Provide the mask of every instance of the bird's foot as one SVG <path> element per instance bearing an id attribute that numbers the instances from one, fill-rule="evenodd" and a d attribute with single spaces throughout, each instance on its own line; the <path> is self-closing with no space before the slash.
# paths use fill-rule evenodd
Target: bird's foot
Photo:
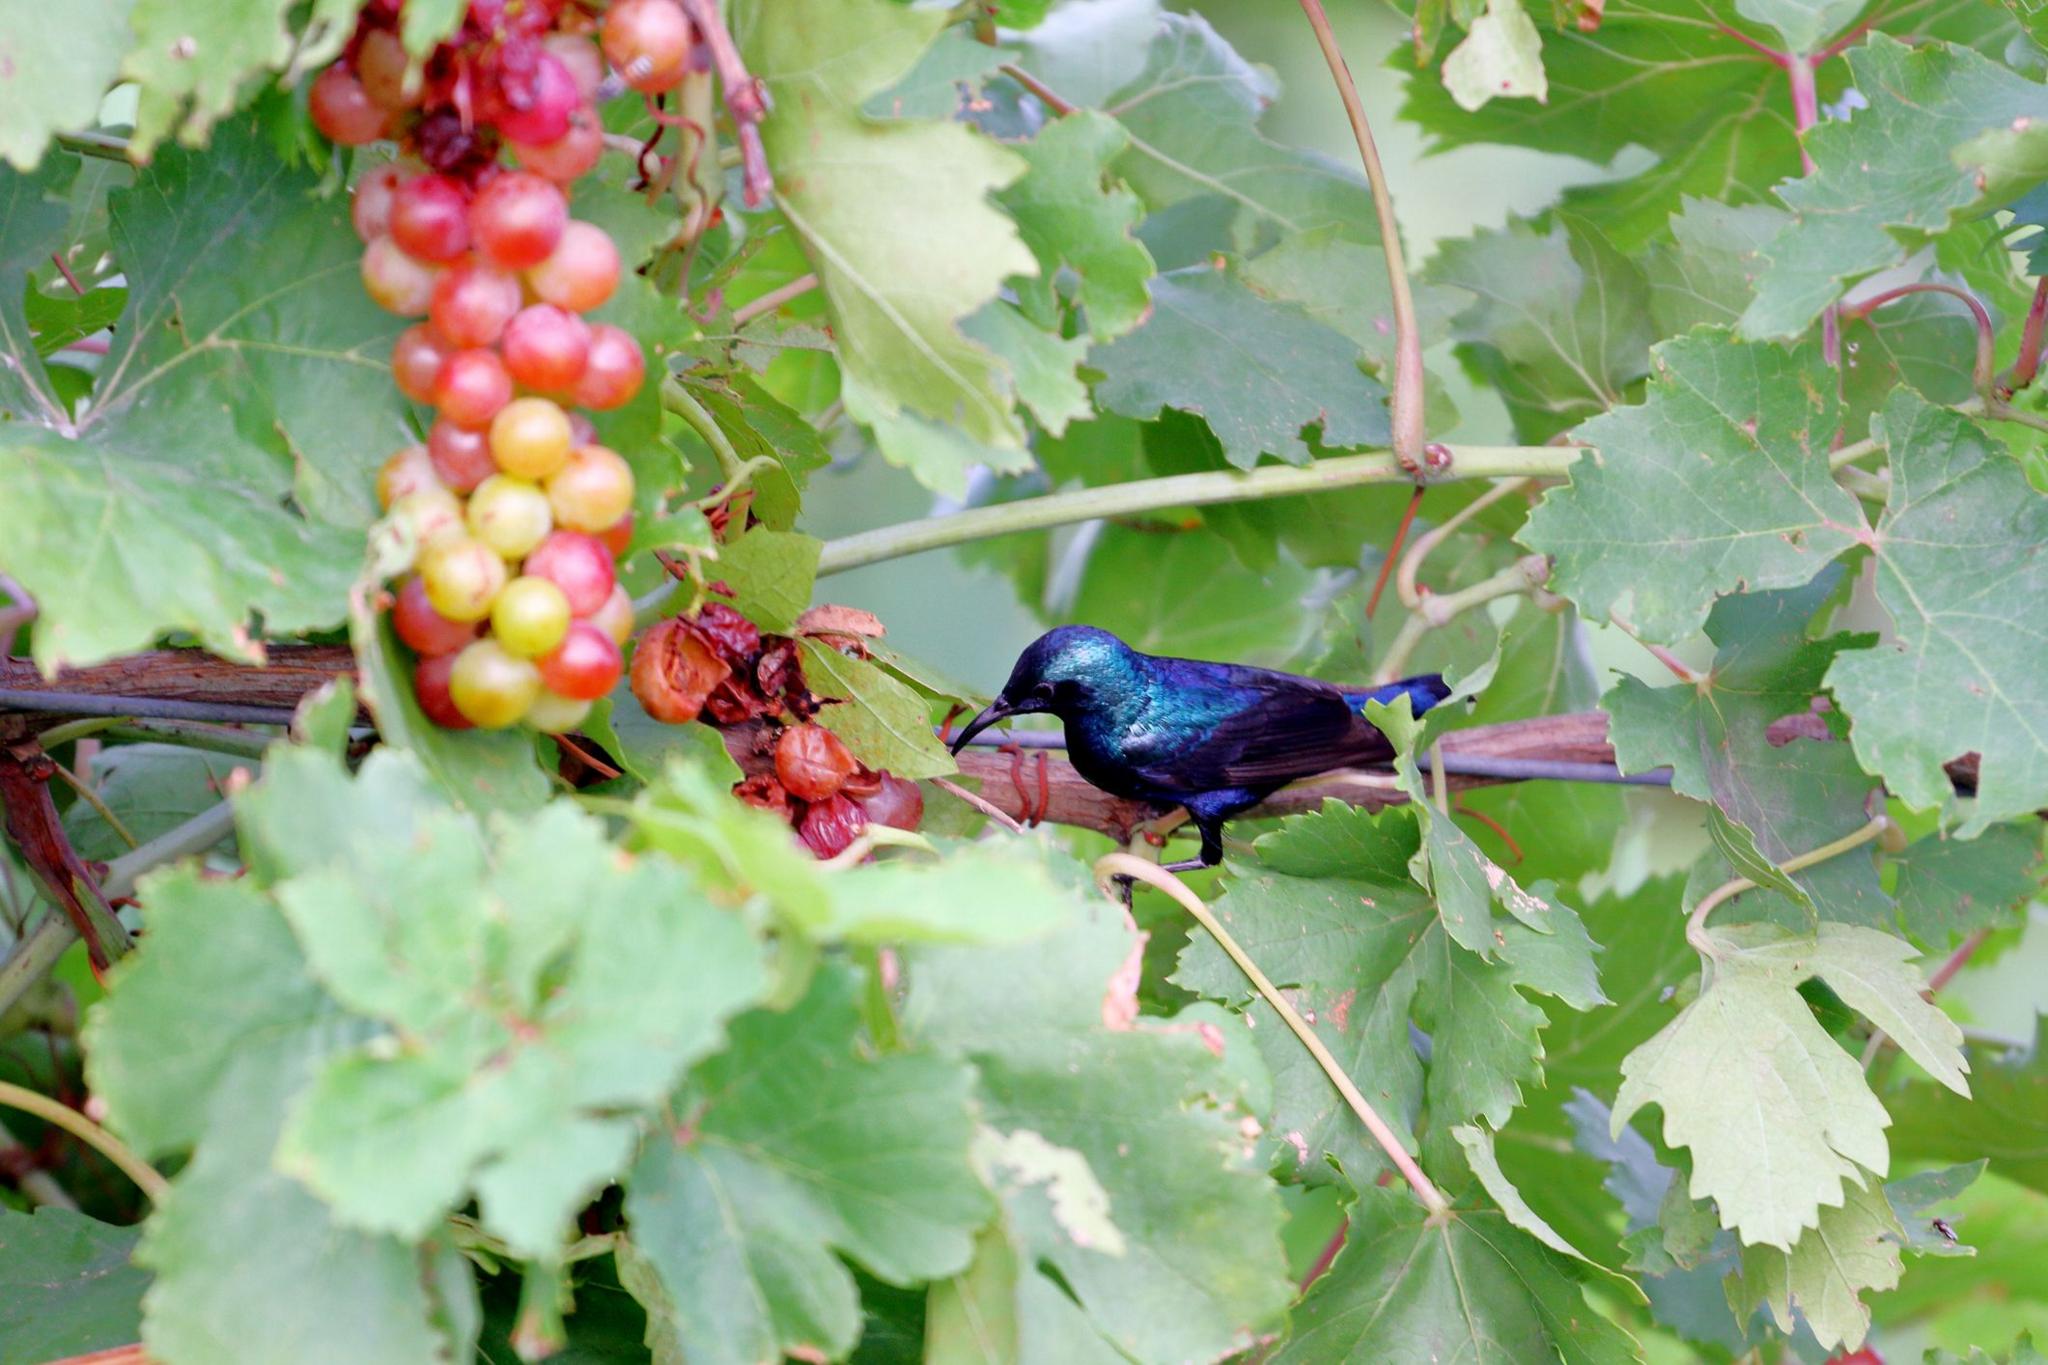
<path id="1" fill-rule="evenodd" d="M 1177 874 L 1203 870 L 1214 865 L 1198 857 L 1193 859 L 1187 859 L 1169 863 L 1161 864 L 1161 871 Z"/>

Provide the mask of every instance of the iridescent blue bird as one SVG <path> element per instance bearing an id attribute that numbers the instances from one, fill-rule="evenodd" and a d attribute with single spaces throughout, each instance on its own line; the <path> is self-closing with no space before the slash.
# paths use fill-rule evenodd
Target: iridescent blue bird
<path id="1" fill-rule="evenodd" d="M 1003 691 L 952 741 L 955 754 L 972 737 L 1003 718 L 1046 712 L 1064 721 L 1067 751 L 1076 770 L 1089 783 L 1115 796 L 1186 808 L 1201 837 L 1200 860 L 1172 865 L 1178 871 L 1220 862 L 1223 824 L 1291 782 L 1334 769 L 1390 760 L 1393 744 L 1362 715 L 1367 700 L 1389 703 L 1405 692 L 1418 715 L 1449 694 L 1439 675 L 1423 675 L 1371 688 L 1351 688 L 1263 668 L 1148 655 L 1133 649 L 1108 631 L 1084 626 L 1061 626 L 1044 634 L 1021 654 Z"/>

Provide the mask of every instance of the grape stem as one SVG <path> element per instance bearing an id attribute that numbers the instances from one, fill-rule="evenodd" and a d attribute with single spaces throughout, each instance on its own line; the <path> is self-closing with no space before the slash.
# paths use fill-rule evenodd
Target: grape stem
<path id="1" fill-rule="evenodd" d="M 1395 1134 L 1358 1089 L 1313 1030 L 1192 890 L 1173 874 L 1152 863 L 1123 852 L 1111 852 L 1094 863 L 1094 874 L 1098 887 L 1120 905 L 1122 901 L 1112 893 L 1112 879 L 1122 877 L 1142 881 L 1166 893 L 1195 919 L 1242 971 L 1260 995 L 1283 1019 L 1416 1195 L 1433 1218 L 1447 1213 L 1450 1204 L 1419 1167 Z"/>
<path id="2" fill-rule="evenodd" d="M 2016 392 L 2029 386 L 2038 375 L 2043 352 L 2044 336 L 2048 336 L 2048 276 L 2038 280 L 2025 321 L 2018 353 L 2013 366 L 2000 385 L 1997 397 L 2008 399 Z"/>
<path id="3" fill-rule="evenodd" d="M 9 1082 L 0 1082 L 0 1104 L 26 1112 L 70 1134 L 105 1157 L 131 1179 L 155 1203 L 160 1203 L 169 1188 L 168 1180 L 105 1129 L 84 1115 L 53 1099 Z"/>
<path id="4" fill-rule="evenodd" d="M 678 378 L 670 376 L 663 378 L 660 388 L 661 401 L 664 408 L 684 419 L 708 445 L 719 462 L 724 479 L 729 482 L 738 478 L 743 462 L 726 434 L 710 414 Z"/>
<path id="5" fill-rule="evenodd" d="M 707 45 L 720 80 L 724 101 L 733 119 L 743 170 L 743 202 L 752 210 L 769 204 L 776 190 L 760 132 L 760 124 L 773 105 L 765 84 L 749 72 L 714 0 L 680 0 L 683 7 Z"/>
<path id="6" fill-rule="evenodd" d="M 818 287 L 821 281 L 815 271 L 802 275 L 735 308 L 732 317 L 733 329 L 738 331 L 757 318 L 776 311 L 786 304 Z"/>
<path id="7" fill-rule="evenodd" d="M 1736 877 L 1717 887 L 1700 901 L 1688 918 L 1685 932 L 1687 941 L 1697 952 L 1710 959 L 1719 958 L 1720 950 L 1705 933 L 1705 921 L 1714 910 L 1740 893 L 1757 888 L 1759 884 L 1745 877 Z M 1788 874 L 1825 862 L 1879 837 L 1890 825 L 1890 819 L 1881 812 L 1855 831 L 1809 852 L 1788 859 L 1776 865 L 1779 872 Z"/>
<path id="8" fill-rule="evenodd" d="M 1321 0 L 1300 0 L 1337 87 L 1361 155 L 1376 214 L 1392 300 L 1396 355 L 1390 404 L 1392 449 L 1404 468 L 1419 474 L 1425 469 L 1424 374 L 1420 334 L 1390 190 L 1356 86 L 1339 47 Z"/>

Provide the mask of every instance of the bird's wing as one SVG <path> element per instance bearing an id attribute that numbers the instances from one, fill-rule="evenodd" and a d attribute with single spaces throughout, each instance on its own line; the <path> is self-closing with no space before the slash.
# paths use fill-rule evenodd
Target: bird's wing
<path id="1" fill-rule="evenodd" d="M 1327 684 L 1280 674 L 1233 668 L 1230 691 L 1241 704 L 1223 714 L 1209 716 L 1194 732 L 1169 726 L 1126 750 L 1139 777 L 1162 788 L 1191 791 L 1274 786 L 1341 767 L 1390 758 L 1394 750 L 1386 738 L 1351 709 L 1341 692 Z"/>

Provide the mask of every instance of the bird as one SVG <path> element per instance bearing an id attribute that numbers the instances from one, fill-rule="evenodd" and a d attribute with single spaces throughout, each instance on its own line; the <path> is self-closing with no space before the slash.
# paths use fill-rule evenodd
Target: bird
<path id="1" fill-rule="evenodd" d="M 1199 859 L 1166 865 L 1169 871 L 1189 871 L 1221 862 L 1223 824 L 1293 781 L 1339 768 L 1392 759 L 1395 746 L 1362 714 L 1368 700 L 1389 704 L 1405 693 L 1417 715 L 1449 697 L 1450 690 L 1438 674 L 1421 675 L 1370 688 L 1351 688 L 1266 668 L 1145 654 L 1104 629 L 1065 624 L 1043 634 L 1021 653 L 1003 689 L 950 743 L 953 754 L 994 723 L 1016 715 L 1051 714 L 1063 721 L 1068 757 L 1081 778 L 1113 796 L 1186 809 L 1201 838 Z"/>

